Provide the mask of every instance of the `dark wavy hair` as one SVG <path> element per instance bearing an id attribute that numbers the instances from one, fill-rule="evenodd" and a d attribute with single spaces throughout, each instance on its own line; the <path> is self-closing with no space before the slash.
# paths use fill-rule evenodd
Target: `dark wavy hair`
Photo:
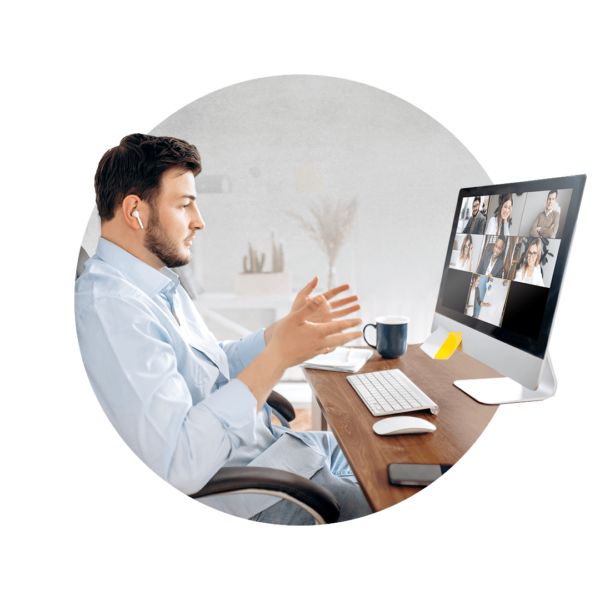
<path id="1" fill-rule="evenodd" d="M 133 194 L 152 204 L 159 194 L 161 178 L 164 172 L 172 168 L 179 168 L 193 173 L 194 177 L 201 172 L 201 162 L 199 153 L 195 146 L 177 138 L 152 136 L 144 134 L 132 134 L 123 138 L 119 145 L 107 151 L 101 159 L 96 172 L 94 182 L 98 210 L 102 221 L 109 221 L 114 217 L 116 210 L 122 203 L 126 196 Z"/>
<path id="2" fill-rule="evenodd" d="M 498 259 L 502 258 L 502 261 L 504 261 L 504 257 L 507 249 L 507 242 L 506 237 L 502 234 L 498 236 L 496 241 L 500 240 L 503 241 L 503 247 L 501 252 L 498 256 Z"/>

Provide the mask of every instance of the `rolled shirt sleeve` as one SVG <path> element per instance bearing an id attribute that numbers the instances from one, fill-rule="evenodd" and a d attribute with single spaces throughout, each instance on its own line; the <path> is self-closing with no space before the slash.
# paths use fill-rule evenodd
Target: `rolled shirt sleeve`
<path id="1" fill-rule="evenodd" d="M 222 342 L 219 344 L 227 356 L 229 366 L 230 376 L 233 378 L 237 377 L 265 348 L 264 329 L 261 329 L 256 332 L 236 341 L 232 341 Z"/>
<path id="2" fill-rule="evenodd" d="M 128 445 L 152 470 L 185 493 L 192 493 L 202 488 L 227 460 L 233 450 L 242 445 L 255 443 L 256 400 L 245 384 L 235 379 L 210 394 L 214 381 L 206 381 L 203 397 L 193 398 L 177 360 L 176 345 L 181 344 L 158 317 L 151 305 L 134 298 L 115 296 L 97 298 L 77 314 L 77 328 L 83 360 L 94 391 L 113 426 Z M 264 332 L 258 332 L 248 339 L 235 342 L 225 351 L 237 362 L 236 367 L 242 369 L 251 361 L 264 345 Z M 207 375 L 200 360 L 191 361 L 195 372 L 186 376 L 201 378 Z M 207 366 L 213 366 L 206 358 Z"/>

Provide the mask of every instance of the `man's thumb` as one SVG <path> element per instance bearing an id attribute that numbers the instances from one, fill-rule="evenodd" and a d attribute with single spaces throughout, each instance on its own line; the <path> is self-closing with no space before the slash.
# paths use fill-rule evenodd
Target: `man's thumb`
<path id="1" fill-rule="evenodd" d="M 314 297 L 297 313 L 300 319 L 305 320 L 309 318 L 317 312 L 327 302 L 323 295 L 319 295 Z"/>

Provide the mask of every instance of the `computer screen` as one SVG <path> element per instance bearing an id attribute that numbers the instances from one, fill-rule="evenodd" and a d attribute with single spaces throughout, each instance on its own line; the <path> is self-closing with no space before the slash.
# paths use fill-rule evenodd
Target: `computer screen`
<path id="1" fill-rule="evenodd" d="M 583 193 L 586 175 L 460 189 L 436 309 L 442 315 L 539 358 L 544 358 L 557 305 L 561 285 Z"/>

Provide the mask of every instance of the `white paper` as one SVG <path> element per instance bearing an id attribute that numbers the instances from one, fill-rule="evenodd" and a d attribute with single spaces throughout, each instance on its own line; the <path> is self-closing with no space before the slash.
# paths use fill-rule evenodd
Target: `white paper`
<path id="1" fill-rule="evenodd" d="M 421 346 L 421 349 L 432 358 L 435 358 L 435 356 L 441 347 L 447 339 L 449 334 L 450 333 L 440 326 L 433 332 Z"/>
<path id="2" fill-rule="evenodd" d="M 331 370 L 338 370 L 346 372 L 357 372 L 366 362 L 372 355 L 372 351 L 365 349 L 358 349 L 342 347 L 338 347 L 331 353 L 319 355 L 300 365 L 301 367 Z"/>

